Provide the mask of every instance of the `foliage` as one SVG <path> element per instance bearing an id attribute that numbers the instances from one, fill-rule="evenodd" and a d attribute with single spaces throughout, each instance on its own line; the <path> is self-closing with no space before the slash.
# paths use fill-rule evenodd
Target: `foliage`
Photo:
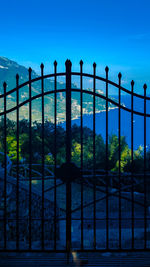
<path id="1" fill-rule="evenodd" d="M 143 168 L 143 148 L 141 147 L 134 151 L 133 155 L 134 159 L 133 166 L 131 163 L 131 149 L 129 148 L 124 136 L 121 136 L 120 141 L 121 165 L 121 172 L 130 172 L 132 167 L 135 172 L 141 171 Z M 50 165 L 54 165 L 55 151 L 55 128 L 53 123 L 45 120 L 44 127 L 44 147 L 45 163 Z M 31 129 L 32 143 L 31 149 L 32 153 L 32 163 L 42 163 L 42 124 L 35 121 L 33 124 Z M 29 123 L 26 119 L 19 121 L 19 160 L 28 163 L 29 161 Z M 83 127 L 83 165 L 85 169 L 91 169 L 93 166 L 93 134 L 92 130 L 86 127 Z M 7 152 L 12 161 L 16 163 L 17 157 L 17 127 L 16 122 L 7 119 Z M 108 161 L 109 170 L 114 171 L 118 171 L 119 167 L 119 144 L 118 137 L 114 135 L 109 136 L 108 155 L 109 163 Z M 81 131 L 80 127 L 74 124 L 72 127 L 72 153 L 71 151 L 72 161 L 80 168 L 81 160 Z M 106 163 L 106 145 L 101 135 L 95 135 L 95 163 L 96 169 L 105 169 Z M 57 165 L 61 165 L 65 160 L 65 154 L 66 138 L 65 131 L 63 127 L 57 124 L 56 133 L 56 137 Z M 3 152 L 4 150 L 4 121 L 3 118 L 0 122 L 0 132 L 1 136 L 0 145 L 0 151 Z M 150 150 L 147 153 L 147 168 L 150 169 Z"/>

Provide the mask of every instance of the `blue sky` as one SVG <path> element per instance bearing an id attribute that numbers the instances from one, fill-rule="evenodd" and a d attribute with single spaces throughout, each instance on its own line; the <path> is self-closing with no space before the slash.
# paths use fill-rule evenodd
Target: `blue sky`
<path id="1" fill-rule="evenodd" d="M 45 63 L 45 68 L 46 72 L 52 71 L 53 67 L 52 63 L 56 58 L 60 70 L 64 69 L 64 63 L 67 57 L 72 60 L 74 69 L 78 70 L 79 59 L 83 59 L 85 66 L 85 70 L 91 72 L 93 62 L 97 62 L 97 70 L 98 74 L 103 76 L 105 66 L 108 65 L 110 69 L 110 75 L 113 80 L 116 80 L 117 74 L 120 70 L 122 72 L 124 86 L 129 87 L 129 83 L 131 79 L 135 80 L 138 91 L 145 81 L 150 86 L 150 0 L 145 0 L 127 1 L 109 0 L 105 1 L 97 0 L 88 1 L 82 0 L 71 1 L 67 0 L 54 0 L 56 1 L 46 0 L 8 0 L 4 1 L 0 0 L 0 7 L 1 12 L 0 19 L 0 54 L 28 67 L 31 66 L 38 72 L 40 63 Z"/>

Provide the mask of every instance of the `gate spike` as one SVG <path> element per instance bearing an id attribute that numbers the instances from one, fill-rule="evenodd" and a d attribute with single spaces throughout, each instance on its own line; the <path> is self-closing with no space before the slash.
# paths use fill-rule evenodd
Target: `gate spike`
<path id="1" fill-rule="evenodd" d="M 119 72 L 118 77 L 120 80 L 122 77 L 122 76 L 121 72 Z"/>
<path id="2" fill-rule="evenodd" d="M 108 73 L 109 69 L 107 65 L 105 69 L 106 73 Z"/>
<path id="3" fill-rule="evenodd" d="M 43 69 L 44 69 L 44 65 L 45 64 L 41 63 L 40 68 Z"/>
<path id="4" fill-rule="evenodd" d="M 5 81 L 3 84 L 4 89 L 6 89 L 7 85 L 7 83 Z"/>
<path id="5" fill-rule="evenodd" d="M 57 61 L 55 59 L 54 64 L 55 68 L 57 65 Z"/>
<path id="6" fill-rule="evenodd" d="M 83 61 L 81 59 L 80 61 L 80 66 L 84 65 L 83 64 Z"/>
<path id="7" fill-rule="evenodd" d="M 43 76 L 44 64 L 42 62 L 40 66 L 41 70 L 41 76 Z"/>
<path id="8" fill-rule="evenodd" d="M 32 72 L 32 68 L 30 66 L 28 70 L 29 72 L 30 74 Z"/>
<path id="9" fill-rule="evenodd" d="M 134 85 L 134 81 L 132 79 L 131 84 L 132 88 Z"/>
<path id="10" fill-rule="evenodd" d="M 66 66 L 70 66 L 68 65 L 72 66 L 72 63 L 68 58 L 65 63 Z"/>
<path id="11" fill-rule="evenodd" d="M 96 63 L 94 61 L 93 66 L 93 68 L 96 68 Z"/>
<path id="12" fill-rule="evenodd" d="M 17 72 L 16 77 L 17 82 L 19 79 L 19 74 Z"/>
<path id="13" fill-rule="evenodd" d="M 143 84 L 145 85 L 143 87 L 145 91 L 147 88 L 147 84 Z"/>

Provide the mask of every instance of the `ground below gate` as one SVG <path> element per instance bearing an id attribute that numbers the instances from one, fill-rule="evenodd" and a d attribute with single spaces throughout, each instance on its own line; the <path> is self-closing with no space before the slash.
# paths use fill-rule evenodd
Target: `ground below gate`
<path id="1" fill-rule="evenodd" d="M 88 260 L 88 264 L 84 265 L 88 267 L 90 266 L 94 266 L 105 267 L 103 266 L 113 267 L 117 266 L 118 267 L 129 267 L 133 266 L 140 267 L 149 267 L 150 265 L 150 253 L 148 252 L 136 252 L 124 253 L 126 252 L 118 253 L 101 253 L 95 252 L 97 253 L 83 253 L 78 256 L 82 259 L 86 259 Z M 67 266 L 66 257 L 66 254 L 46 253 L 0 253 L 0 266 L 5 266 L 9 267 L 22 266 L 22 267 L 26 266 L 31 267 L 35 266 L 40 267 L 52 266 L 50 267 L 59 266 Z M 71 259 L 70 263 L 68 266 L 79 266 L 73 262 L 71 257 Z"/>

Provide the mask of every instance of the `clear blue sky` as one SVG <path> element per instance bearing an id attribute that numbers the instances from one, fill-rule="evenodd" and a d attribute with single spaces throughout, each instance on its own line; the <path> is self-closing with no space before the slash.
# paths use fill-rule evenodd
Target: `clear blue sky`
<path id="1" fill-rule="evenodd" d="M 139 89 L 145 81 L 150 86 L 150 0 L 138 0 L 134 1 L 130 0 L 103 0 L 79 0 L 54 0 L 9 0 L 1 1 L 0 6 L 0 54 L 26 66 L 30 65 L 37 71 L 41 62 L 45 63 L 47 72 L 52 70 L 52 64 L 55 59 L 58 61 L 60 69 L 64 68 L 64 61 L 68 58 L 72 59 L 74 69 L 78 70 L 78 63 L 82 57 L 85 64 L 86 71 L 92 71 L 91 64 L 96 61 L 98 69 L 98 74 L 104 75 L 104 68 L 107 64 L 111 69 L 110 74 L 115 80 L 118 72 L 121 71 L 123 75 L 124 84 L 128 84 L 131 79 L 135 80 Z"/>

